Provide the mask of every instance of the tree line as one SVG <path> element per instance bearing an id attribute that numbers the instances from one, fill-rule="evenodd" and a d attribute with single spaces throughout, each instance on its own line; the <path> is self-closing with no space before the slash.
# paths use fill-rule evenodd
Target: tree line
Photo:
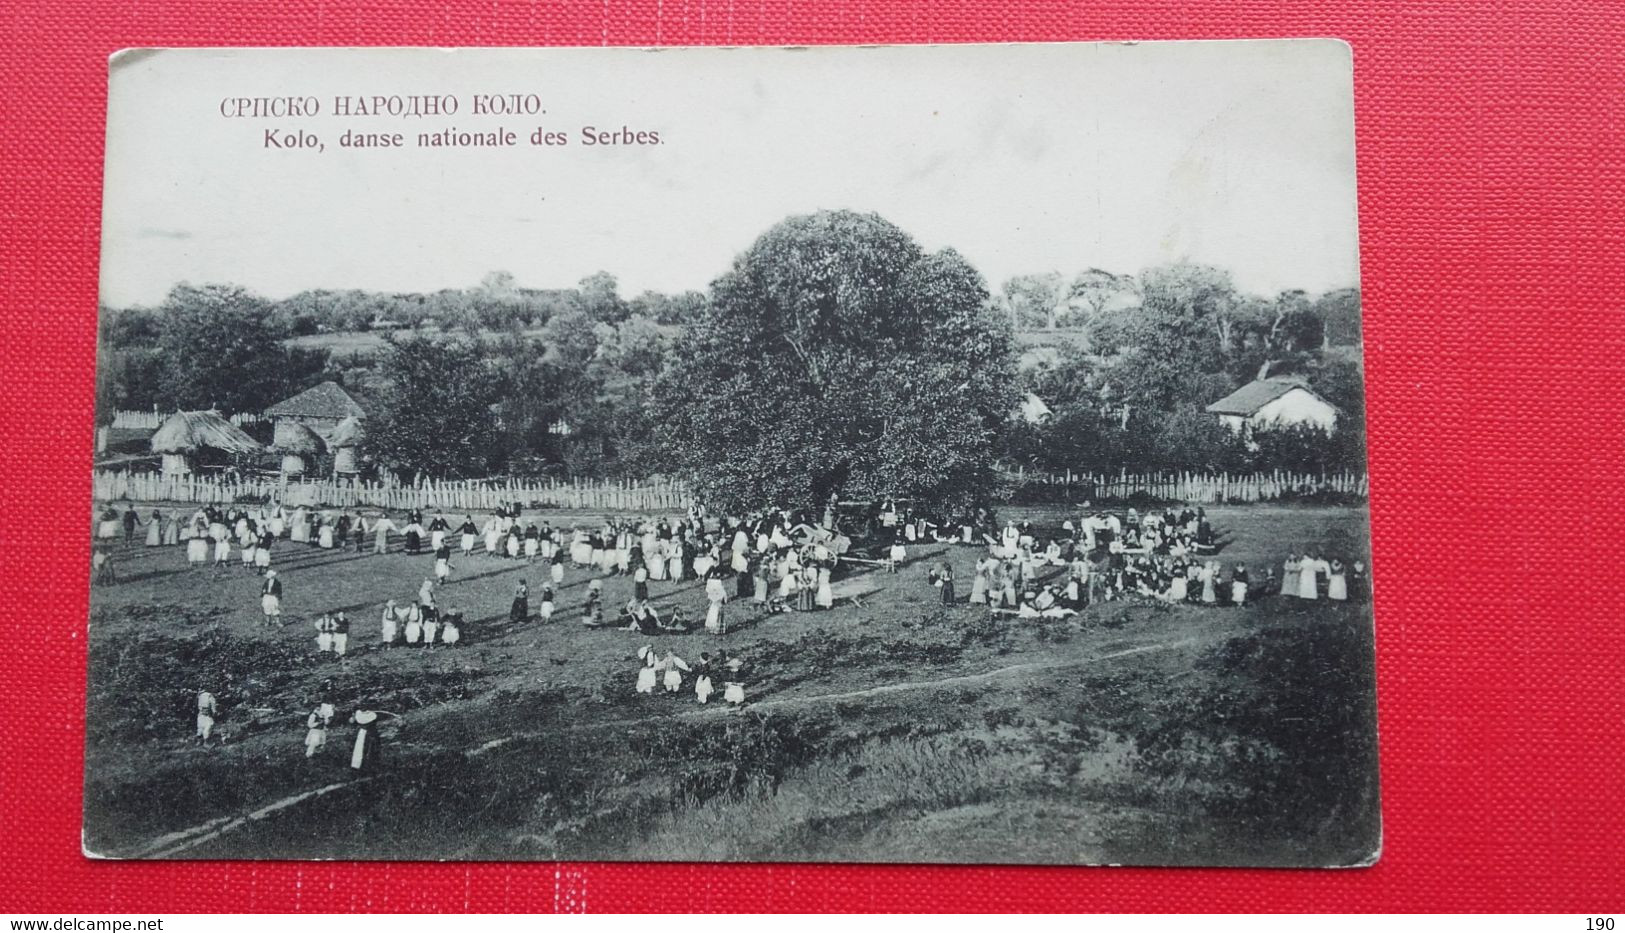
<path id="1" fill-rule="evenodd" d="M 272 301 L 233 285 L 179 285 L 155 308 L 103 309 L 97 407 L 103 419 L 122 409 L 258 411 L 325 378 L 341 383 L 369 411 L 369 456 L 396 472 L 448 478 L 502 474 L 679 475 L 712 500 L 813 502 L 829 496 L 910 496 L 964 504 L 990 491 L 999 464 L 1044 470 L 1161 469 L 1364 469 L 1358 291 L 1259 297 L 1240 293 L 1221 269 L 1175 264 L 1124 276 L 1093 269 L 1075 276 L 1017 276 L 996 292 L 952 249 L 928 255 L 904 232 L 877 215 L 834 211 L 787 219 L 762 236 L 704 293 L 621 295 L 614 276 L 597 272 L 572 289 L 525 290 L 506 272 L 491 273 L 477 286 L 427 295 L 315 290 Z M 1300 429 L 1236 436 L 1201 408 L 1254 377 L 1265 364 L 1306 379 L 1343 412 L 1335 435 Z M 1026 391 L 1046 401 L 1054 414 L 1038 425 L 1010 416 Z M 347 338 L 368 330 L 383 335 L 362 346 Z"/>

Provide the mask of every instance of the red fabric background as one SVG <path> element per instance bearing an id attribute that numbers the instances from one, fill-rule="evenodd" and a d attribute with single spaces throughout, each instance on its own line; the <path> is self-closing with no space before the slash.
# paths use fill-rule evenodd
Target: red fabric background
<path id="1" fill-rule="evenodd" d="M 984 3 L 950 0 L 915 7 L 901 0 L 679 0 L 366 2 L 10 0 L 0 11 L 0 391 L 6 470 L 0 481 L 0 603 L 5 609 L 0 685 L 0 909 L 106 912 L 321 910 L 837 910 L 961 909 L 1266 910 L 1619 910 L 1625 907 L 1625 656 L 1619 551 L 1625 531 L 1625 14 L 1609 2 L 1232 2 Z M 781 44 L 1322 36 L 1346 37 L 1355 49 L 1386 846 L 1376 868 L 1338 872 L 690 865 L 97 863 L 79 856 L 87 570 L 77 538 L 88 496 L 106 56 L 122 46 L 277 45 Z"/>

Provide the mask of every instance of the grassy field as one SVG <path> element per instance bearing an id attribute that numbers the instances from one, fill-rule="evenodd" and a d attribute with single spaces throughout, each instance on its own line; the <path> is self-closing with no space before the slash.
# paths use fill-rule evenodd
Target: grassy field
<path id="1" fill-rule="evenodd" d="M 920 547 L 900 574 L 861 573 L 838 580 L 836 609 L 768 618 L 732 603 L 729 635 L 658 638 L 688 660 L 718 645 L 750 662 L 749 703 L 742 711 L 695 703 L 693 692 L 642 697 L 633 692 L 639 634 L 581 627 L 578 614 L 589 576 L 569 570 L 553 623 L 509 624 L 506 611 L 516 581 L 529 580 L 534 604 L 544 569 L 480 555 L 460 562 L 441 600 L 470 619 L 462 649 L 376 648 L 379 610 L 386 599 L 408 600 L 431 567 L 429 556 L 358 556 L 283 543 L 274 558 L 285 585 L 283 627 L 272 632 L 259 626 L 258 578 L 246 571 L 187 570 L 180 548 L 132 548 L 117 555 L 122 583 L 92 590 L 86 801 L 86 848 L 103 855 L 177 857 L 720 859 L 1238 864 L 1354 864 L 1370 859 L 1378 844 L 1370 607 L 1269 598 L 1243 609 L 1110 603 L 1070 621 L 993 620 L 977 607 L 941 607 L 925 567 L 946 557 L 967 591 L 975 549 Z M 1225 547 L 1219 559 L 1260 569 L 1309 544 L 1348 561 L 1367 558 L 1364 509 L 1257 507 L 1208 509 Z M 382 769 L 359 780 L 346 765 L 353 728 L 335 725 L 324 754 L 303 758 L 303 717 L 319 696 L 401 714 L 386 727 Z M 355 621 L 345 662 L 318 657 L 310 617 L 342 607 Z M 194 692 L 203 686 L 221 698 L 220 747 L 190 745 Z M 701 615 L 705 598 L 698 583 L 652 583 L 655 602 Z M 630 596 L 627 580 L 605 579 L 609 607 Z M 1052 522 L 1054 511 L 1008 509 Z"/>

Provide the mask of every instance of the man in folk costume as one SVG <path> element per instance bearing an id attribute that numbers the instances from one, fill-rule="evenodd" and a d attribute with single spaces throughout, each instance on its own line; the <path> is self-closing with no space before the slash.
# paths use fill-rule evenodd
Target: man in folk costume
<path id="1" fill-rule="evenodd" d="M 460 535 L 460 547 L 462 554 L 466 557 L 472 555 L 473 549 L 478 538 L 478 529 L 473 520 L 471 515 L 465 515 L 465 520 L 458 530 Z"/>
<path id="2" fill-rule="evenodd" d="M 351 721 L 358 727 L 350 763 L 351 769 L 364 772 L 372 770 L 378 766 L 381 755 L 381 746 L 379 732 L 378 713 L 370 710 L 358 710 L 351 716 Z"/>
<path id="3" fill-rule="evenodd" d="M 389 547 L 389 536 L 391 532 L 400 530 L 385 513 L 381 513 L 373 519 L 369 529 L 373 537 L 373 555 L 384 555 L 388 553 Z"/>
<path id="4" fill-rule="evenodd" d="M 305 740 L 305 755 L 307 759 L 314 757 L 317 751 L 325 747 L 329 725 L 335 714 L 334 706 L 329 703 L 320 703 L 307 715 L 307 734 Z"/>
<path id="5" fill-rule="evenodd" d="M 1245 605 L 1247 596 L 1249 580 L 1248 572 L 1244 564 L 1238 564 L 1232 575 L 1231 590 L 1231 602 L 1238 607 Z"/>
<path id="6" fill-rule="evenodd" d="M 270 628 L 280 623 L 281 610 L 282 584 L 275 570 L 267 570 L 261 590 L 261 603 L 265 624 Z"/>
<path id="7" fill-rule="evenodd" d="M 215 725 L 218 706 L 215 696 L 207 690 L 200 690 L 197 695 L 196 700 L 197 713 L 195 739 L 198 745 L 205 745 L 212 736 L 213 729 Z"/>
<path id="8" fill-rule="evenodd" d="M 437 511 L 434 518 L 428 526 L 431 550 L 438 552 L 446 540 L 449 524 L 441 513 Z"/>
<path id="9" fill-rule="evenodd" d="M 323 614 L 314 621 L 313 625 L 317 633 L 316 640 L 319 654 L 325 654 L 333 651 L 333 634 L 334 628 L 332 620 L 327 614 Z"/>
<path id="10" fill-rule="evenodd" d="M 714 691 L 712 679 L 713 669 L 713 663 L 708 653 L 702 652 L 692 671 L 695 675 L 695 693 L 699 704 L 706 704 Z"/>
<path id="11" fill-rule="evenodd" d="M 271 563 L 271 548 L 276 539 L 268 529 L 260 534 L 254 552 L 254 566 L 261 571 L 269 570 Z"/>
<path id="12" fill-rule="evenodd" d="M 131 503 L 121 517 L 124 535 L 124 545 L 128 547 L 134 545 L 136 530 L 140 518 Z"/>
<path id="13" fill-rule="evenodd" d="M 668 650 L 658 663 L 658 668 L 662 674 L 662 685 L 667 693 L 674 693 L 680 690 L 682 683 L 682 673 L 691 671 L 689 665 L 672 651 Z"/>
<path id="14" fill-rule="evenodd" d="M 448 581 L 454 566 L 450 563 L 451 551 L 449 544 L 443 540 L 434 549 L 435 560 L 434 570 L 437 583 L 442 585 Z"/>

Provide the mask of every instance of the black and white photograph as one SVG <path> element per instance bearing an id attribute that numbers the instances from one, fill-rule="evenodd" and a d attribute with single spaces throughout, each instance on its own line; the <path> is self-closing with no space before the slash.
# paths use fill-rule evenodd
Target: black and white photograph
<path id="1" fill-rule="evenodd" d="M 102 859 L 593 860 L 1356 867 L 1378 860 L 1381 840 L 1351 52 L 1341 41 L 1311 40 L 707 49 L 129 49 L 110 60 L 90 538 L 83 852 Z"/>

